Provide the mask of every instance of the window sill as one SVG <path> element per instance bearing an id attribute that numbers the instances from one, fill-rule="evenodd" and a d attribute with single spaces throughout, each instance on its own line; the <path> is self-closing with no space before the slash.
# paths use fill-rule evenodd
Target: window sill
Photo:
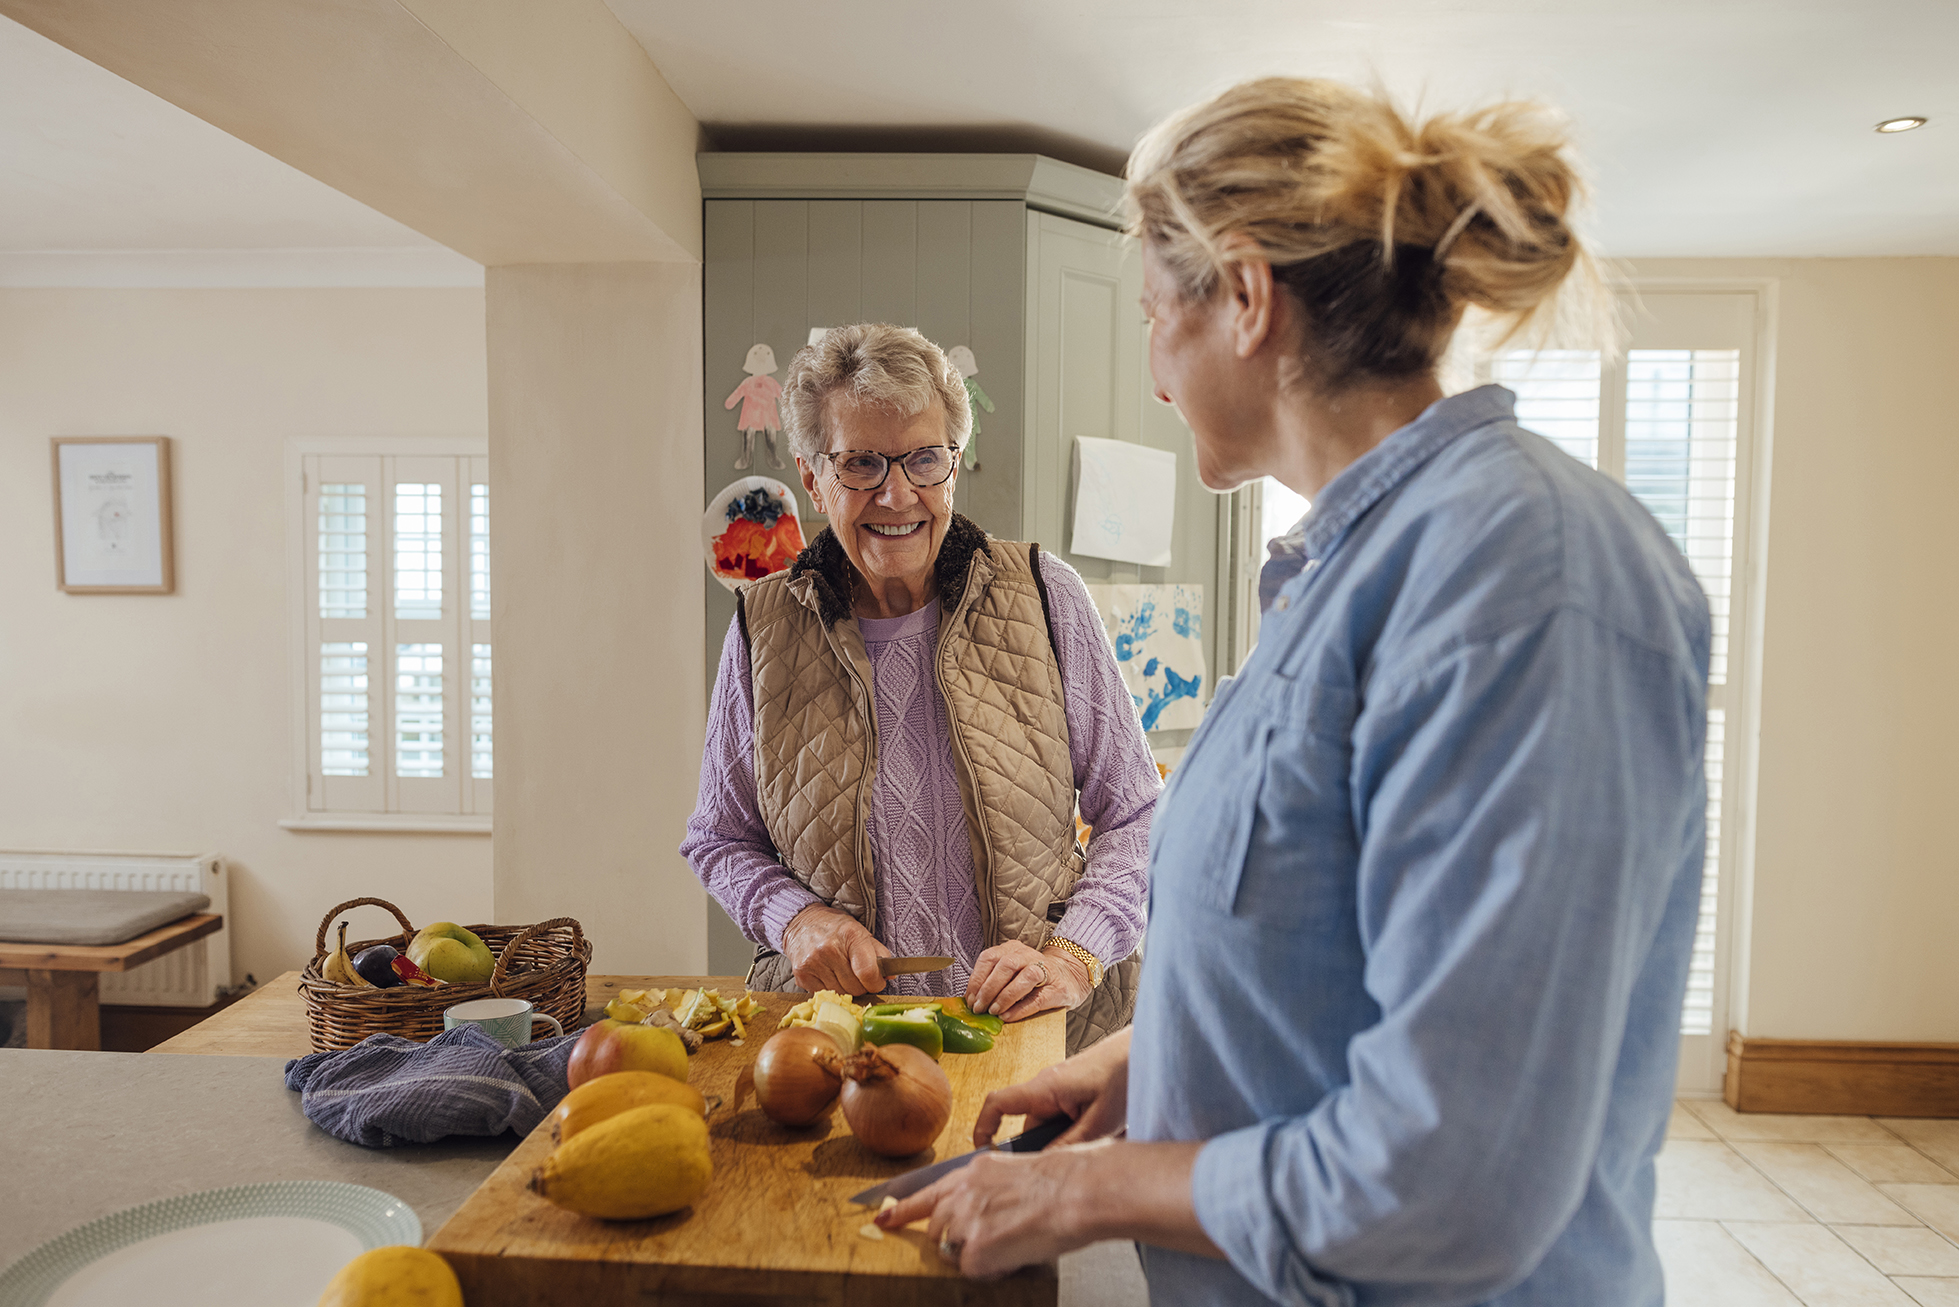
<path id="1" fill-rule="evenodd" d="M 492 818 L 487 815 L 454 816 L 433 814 L 349 813 L 310 813 L 281 820 L 277 823 L 280 828 L 297 832 L 325 833 L 422 833 L 489 836 L 492 832 Z"/>

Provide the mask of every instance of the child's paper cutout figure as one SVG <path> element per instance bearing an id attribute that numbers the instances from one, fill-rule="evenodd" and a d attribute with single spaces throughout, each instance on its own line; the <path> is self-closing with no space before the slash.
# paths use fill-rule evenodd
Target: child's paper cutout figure
<path id="1" fill-rule="evenodd" d="M 976 453 L 976 442 L 981 430 L 978 415 L 981 409 L 988 413 L 996 412 L 996 407 L 975 379 L 979 369 L 970 347 L 960 345 L 952 348 L 948 354 L 948 360 L 960 372 L 972 405 L 972 423 L 969 439 L 964 452 L 964 467 L 977 472 L 980 468 Z"/>
<path id="2" fill-rule="evenodd" d="M 763 476 L 745 476 L 728 485 L 712 499 L 702 518 L 702 539 L 707 565 L 716 579 L 729 590 L 790 566 L 805 546 L 792 490 L 785 483 Z"/>
<path id="3" fill-rule="evenodd" d="M 743 369 L 750 376 L 725 400 L 724 409 L 733 409 L 738 401 L 742 405 L 737 424 L 745 438 L 744 449 L 734 466 L 739 470 L 747 469 L 753 464 L 756 434 L 766 432 L 771 464 L 778 469 L 785 466 L 778 449 L 777 438 L 781 426 L 778 404 L 783 389 L 773 376 L 777 366 L 771 347 L 765 343 L 756 343 L 748 352 Z"/>

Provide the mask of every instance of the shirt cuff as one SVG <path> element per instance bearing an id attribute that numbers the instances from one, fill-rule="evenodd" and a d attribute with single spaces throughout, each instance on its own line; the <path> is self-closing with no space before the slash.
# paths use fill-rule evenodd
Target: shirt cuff
<path id="1" fill-rule="evenodd" d="M 780 885 L 773 885 L 761 892 L 766 895 L 759 906 L 758 916 L 767 945 L 779 953 L 786 953 L 782 940 L 783 932 L 792 919 L 809 906 L 822 904 L 822 900 L 793 878 L 783 872 Z"/>
<path id="2" fill-rule="evenodd" d="M 1088 950 L 1102 963 L 1105 972 L 1127 957 L 1112 956 L 1126 930 L 1125 923 L 1092 904 L 1082 903 L 1069 907 L 1060 922 L 1051 928 L 1052 934 L 1060 936 Z"/>
<path id="3" fill-rule="evenodd" d="M 1200 1149 L 1192 1173 L 1192 1202 L 1201 1227 L 1241 1275 L 1268 1294 L 1273 1283 L 1270 1241 L 1281 1235 L 1274 1229 L 1265 1160 L 1271 1135 L 1279 1123 L 1269 1122 L 1215 1136 Z"/>

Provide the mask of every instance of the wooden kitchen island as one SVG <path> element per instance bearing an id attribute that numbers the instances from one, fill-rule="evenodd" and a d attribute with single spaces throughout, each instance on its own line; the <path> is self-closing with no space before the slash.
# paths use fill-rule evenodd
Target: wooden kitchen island
<path id="1" fill-rule="evenodd" d="M 552 1148 L 544 1129 L 522 1142 L 426 1243 L 457 1268 L 470 1307 L 539 1303 L 808 1304 L 842 1307 L 926 1304 L 1051 1305 L 1058 1301 L 1056 1268 L 1032 1268 L 993 1284 L 968 1281 L 942 1262 L 920 1227 L 871 1240 L 860 1233 L 871 1212 L 847 1202 L 850 1194 L 919 1165 L 969 1151 L 972 1127 L 987 1091 L 1026 1079 L 1064 1055 L 1064 1017 L 1056 1011 L 1006 1028 L 991 1053 L 943 1059 L 954 1090 L 952 1118 L 930 1152 L 897 1162 L 879 1158 L 857 1144 L 837 1111 L 810 1129 L 790 1130 L 771 1123 L 750 1101 L 735 1109 L 734 1080 L 797 996 L 761 994 L 768 1013 L 753 1023 L 757 1036 L 741 1046 L 712 1040 L 695 1059 L 690 1080 L 716 1103 L 708 1118 L 715 1177 L 704 1200 L 683 1212 L 649 1221 L 602 1222 L 563 1211 L 528 1193 L 527 1179 Z M 310 1050 L 296 972 L 290 972 L 156 1049 L 154 1053 L 300 1056 Z M 740 977 L 588 977 L 588 1014 L 625 989 L 709 986 L 739 993 Z"/>

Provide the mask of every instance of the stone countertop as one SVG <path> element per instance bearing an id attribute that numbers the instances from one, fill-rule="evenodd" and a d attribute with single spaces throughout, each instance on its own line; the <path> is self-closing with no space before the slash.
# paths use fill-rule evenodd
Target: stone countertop
<path id="1" fill-rule="evenodd" d="M 491 1139 L 455 1138 L 428 1145 L 373 1150 L 341 1142 L 319 1130 L 301 1112 L 299 1095 L 284 1088 L 284 1057 L 165 1057 L 137 1054 L 0 1049 L 0 1152 L 8 1182 L 0 1188 L 0 1268 L 73 1227 L 133 1205 L 212 1188 L 284 1180 L 336 1181 L 370 1186 L 397 1196 L 416 1210 L 426 1237 L 444 1222 L 520 1141 L 514 1133 Z"/>
<path id="2" fill-rule="evenodd" d="M 309 1051 L 304 1010 L 292 971 L 148 1054 L 0 1049 L 0 1178 L 0 1269 L 75 1226 L 137 1204 L 202 1190 L 269 1181 L 315 1179 L 368 1185 L 402 1198 L 416 1211 L 427 1239 L 520 1142 L 514 1134 L 374 1151 L 332 1139 L 303 1116 L 298 1095 L 283 1087 L 285 1062 Z M 1135 1251 L 1126 1241 L 1092 1245 L 1060 1259 L 1061 1307 L 1137 1307 L 1149 1300 Z M 596 976 L 588 978 L 588 1001 L 599 1007 L 622 988 L 700 984 L 699 977 Z M 726 988 L 742 984 L 737 978 L 705 978 Z"/>

